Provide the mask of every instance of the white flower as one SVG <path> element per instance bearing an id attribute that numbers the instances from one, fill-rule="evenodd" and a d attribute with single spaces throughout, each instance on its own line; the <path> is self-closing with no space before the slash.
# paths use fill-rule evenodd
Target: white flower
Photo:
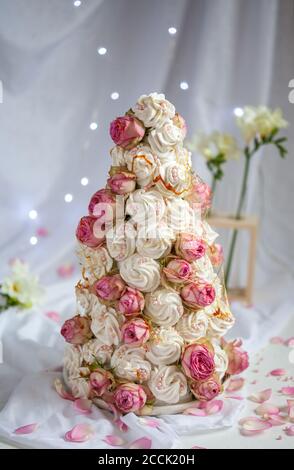
<path id="1" fill-rule="evenodd" d="M 169 101 L 165 99 L 165 94 L 152 93 L 149 95 L 142 95 L 139 99 L 135 106 L 133 107 L 133 111 L 136 117 L 142 121 L 146 127 L 155 127 L 160 125 L 169 119 L 173 118 L 175 114 L 175 108 Z"/>
<path id="2" fill-rule="evenodd" d="M 238 147 L 237 143 L 234 137 L 228 134 L 215 131 L 210 134 L 198 133 L 193 139 L 189 146 L 189 148 L 196 151 L 204 157 L 208 161 L 212 160 L 221 154 L 225 159 L 225 160 L 238 158 L 240 151 Z"/>
<path id="3" fill-rule="evenodd" d="M 255 107 L 251 106 L 245 106 L 243 110 L 242 116 L 237 117 L 236 120 L 237 124 L 241 131 L 244 140 L 248 143 L 257 136 L 264 137 L 268 137 L 275 129 L 279 129 L 284 128 L 288 126 L 288 122 L 283 118 L 281 109 L 272 110 L 264 106 Z"/>
<path id="4" fill-rule="evenodd" d="M 38 277 L 30 273 L 29 270 L 28 265 L 19 260 L 15 260 L 12 266 L 12 274 L 4 278 L 1 287 L 1 293 L 6 295 L 18 303 L 25 308 L 29 308 L 38 303 L 41 298 L 44 290 L 40 287 Z"/>

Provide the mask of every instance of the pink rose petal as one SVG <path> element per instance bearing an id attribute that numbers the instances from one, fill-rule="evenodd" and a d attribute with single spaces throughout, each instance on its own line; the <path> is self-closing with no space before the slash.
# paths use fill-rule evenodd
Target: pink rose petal
<path id="1" fill-rule="evenodd" d="M 245 399 L 244 398 L 243 396 L 235 395 L 229 395 L 224 398 L 226 398 L 238 400 L 240 401 Z"/>
<path id="2" fill-rule="evenodd" d="M 141 423 L 150 427 L 155 428 L 159 428 L 161 423 L 161 421 L 157 419 L 153 418 L 140 418 L 140 423 Z"/>
<path id="3" fill-rule="evenodd" d="M 125 442 L 121 437 L 114 435 L 107 435 L 103 440 L 103 441 L 112 446 L 121 446 L 125 444 Z"/>
<path id="4" fill-rule="evenodd" d="M 239 423 L 241 426 L 241 433 L 246 436 L 252 436 L 272 427 L 271 423 L 267 421 L 254 417 L 247 417 L 240 420 Z"/>
<path id="5" fill-rule="evenodd" d="M 240 377 L 235 377 L 237 378 L 231 378 L 229 383 L 226 389 L 226 392 L 232 392 L 240 390 L 243 386 L 245 381 L 245 379 Z"/>
<path id="6" fill-rule="evenodd" d="M 130 444 L 128 448 L 131 449 L 150 449 L 152 444 L 152 440 L 151 439 L 146 437 L 142 437 L 134 441 Z"/>
<path id="7" fill-rule="evenodd" d="M 185 410 L 184 410 L 183 414 L 185 415 L 189 415 L 202 417 L 207 415 L 207 413 L 205 409 L 202 409 L 190 407 Z"/>
<path id="8" fill-rule="evenodd" d="M 60 379 L 57 378 L 54 382 L 54 386 L 56 391 L 59 395 L 61 398 L 72 401 L 75 401 L 75 397 L 73 397 L 73 395 L 66 391 Z"/>
<path id="9" fill-rule="evenodd" d="M 198 446 L 194 446 L 190 448 L 193 449 L 206 449 L 207 451 L 207 448 Z"/>
<path id="10" fill-rule="evenodd" d="M 271 404 L 265 403 L 264 403 L 260 405 L 255 409 L 255 413 L 260 416 L 267 417 L 270 415 L 278 415 L 280 411 L 279 408 Z"/>
<path id="11" fill-rule="evenodd" d="M 270 343 L 273 344 L 284 344 L 284 339 L 282 337 L 276 336 L 277 337 L 273 337 L 270 339 Z"/>
<path id="12" fill-rule="evenodd" d="M 287 419 L 283 416 L 279 415 L 270 415 L 267 420 L 272 426 L 277 426 L 285 424 L 286 420 Z"/>
<path id="13" fill-rule="evenodd" d="M 57 271 L 58 275 L 62 278 L 66 278 L 71 277 L 75 269 L 74 265 L 72 264 L 67 264 L 67 263 L 58 267 Z"/>
<path id="14" fill-rule="evenodd" d="M 76 410 L 77 411 L 83 414 L 87 414 L 91 413 L 92 401 L 86 398 L 79 398 L 74 401 L 74 407 Z"/>
<path id="15" fill-rule="evenodd" d="M 114 423 L 118 428 L 121 432 L 127 432 L 129 428 L 127 424 L 123 422 L 120 418 L 116 418 L 118 419 L 114 420 Z"/>
<path id="16" fill-rule="evenodd" d="M 283 394 L 286 395 L 293 395 L 294 397 L 294 387 L 282 387 L 283 388 L 279 391 Z"/>
<path id="17" fill-rule="evenodd" d="M 36 235 L 40 237 L 44 237 L 48 236 L 48 232 L 49 233 L 47 229 L 44 227 L 39 227 L 36 231 Z"/>
<path id="18" fill-rule="evenodd" d="M 271 371 L 270 370 L 270 375 L 275 376 L 282 376 L 287 374 L 286 370 L 281 368 L 277 368 L 279 369 L 275 369 Z"/>
<path id="19" fill-rule="evenodd" d="M 61 321 L 61 317 L 59 313 L 54 311 L 47 311 L 49 312 L 45 312 L 45 316 L 46 316 L 52 320 L 58 323 Z"/>
<path id="20" fill-rule="evenodd" d="M 266 389 L 260 392 L 255 393 L 249 396 L 248 399 L 251 401 L 258 403 L 262 403 L 270 399 L 270 398 L 272 394 L 272 389 L 270 388 L 268 389 Z"/>
<path id="21" fill-rule="evenodd" d="M 282 440 L 282 436 L 281 435 L 277 437 L 276 440 Z"/>
<path id="22" fill-rule="evenodd" d="M 207 403 L 205 408 L 207 415 L 209 415 L 214 414 L 219 412 L 222 410 L 223 406 L 223 401 L 221 400 L 213 400 L 208 402 Z"/>
<path id="23" fill-rule="evenodd" d="M 286 340 L 284 344 L 289 347 L 294 347 L 294 337 L 290 337 L 290 338 Z"/>
<path id="24" fill-rule="evenodd" d="M 294 422 L 294 400 L 287 400 L 287 408 L 288 416 L 291 422 Z"/>
<path id="25" fill-rule="evenodd" d="M 94 431 L 92 427 L 90 425 L 86 424 L 82 423 L 84 424 L 78 424 L 75 426 L 69 431 L 64 436 L 66 441 L 79 443 L 80 442 L 84 442 L 88 440 L 94 435 Z"/>
<path id="26" fill-rule="evenodd" d="M 289 425 L 291 426 L 287 426 L 284 430 L 286 435 L 290 436 L 294 436 L 294 425 Z"/>
<path id="27" fill-rule="evenodd" d="M 34 432 L 38 425 L 37 423 L 30 423 L 32 424 L 25 425 L 20 427 L 16 429 L 15 428 L 14 434 L 29 434 Z"/>

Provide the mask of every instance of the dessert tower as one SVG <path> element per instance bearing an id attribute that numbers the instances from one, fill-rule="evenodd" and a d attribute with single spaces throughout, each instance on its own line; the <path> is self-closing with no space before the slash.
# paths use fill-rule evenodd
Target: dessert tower
<path id="1" fill-rule="evenodd" d="M 90 200 L 87 215 L 80 220 L 76 232 L 78 243 L 77 252 L 83 275 L 76 287 L 77 308 L 76 315 L 64 323 L 61 332 L 68 343 L 64 359 L 64 378 L 74 397 L 88 397 L 100 407 L 125 413 L 132 412 L 151 415 L 183 412 L 193 402 L 211 400 L 221 393 L 227 378 L 244 370 L 248 364 L 248 355 L 240 348 L 241 341 L 226 342 L 222 337 L 235 323 L 228 304 L 224 287 L 218 275 L 222 262 L 222 248 L 214 242 L 217 236 L 204 219 L 210 202 L 210 189 L 192 170 L 190 152 L 182 145 L 186 134 L 185 121 L 163 94 L 142 95 L 137 102 L 125 115 L 114 120 L 110 126 L 110 134 L 115 144 L 111 151 L 111 165 L 106 187 L 97 191 Z"/>

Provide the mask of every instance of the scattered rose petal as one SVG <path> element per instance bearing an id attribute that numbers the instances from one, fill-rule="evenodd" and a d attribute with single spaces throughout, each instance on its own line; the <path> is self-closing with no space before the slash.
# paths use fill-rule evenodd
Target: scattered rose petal
<path id="1" fill-rule="evenodd" d="M 64 264 L 60 266 L 59 266 L 57 270 L 58 275 L 62 278 L 67 278 L 71 276 L 73 274 L 74 270 L 75 269 L 73 264 Z"/>
<path id="2" fill-rule="evenodd" d="M 15 428 L 14 434 L 30 434 L 34 432 L 38 425 L 37 423 L 30 423 L 32 424 L 25 425 L 20 427 L 16 429 Z"/>
<path id="3" fill-rule="evenodd" d="M 255 393 L 249 396 L 248 399 L 251 401 L 258 403 L 263 403 L 268 400 L 269 400 L 272 394 L 272 389 L 270 388 L 268 389 L 266 389 L 260 392 Z"/>
<path id="4" fill-rule="evenodd" d="M 202 417 L 207 415 L 207 413 L 205 409 L 202 409 L 190 407 L 185 410 L 184 410 L 183 414 L 188 415 L 197 416 Z"/>
<path id="5" fill-rule="evenodd" d="M 226 398 L 238 400 L 240 401 L 245 399 L 244 398 L 243 396 L 235 395 L 229 395 L 224 398 Z"/>
<path id="6" fill-rule="evenodd" d="M 140 418 L 140 423 L 141 423 L 150 427 L 155 428 L 159 428 L 161 423 L 161 421 L 157 419 L 153 418 Z"/>
<path id="7" fill-rule="evenodd" d="M 294 422 L 294 400 L 287 400 L 287 406 L 288 416 L 291 422 Z"/>
<path id="8" fill-rule="evenodd" d="M 83 414 L 88 414 L 91 412 L 92 402 L 92 401 L 86 398 L 79 398 L 74 401 L 74 407 L 76 410 L 77 411 Z"/>
<path id="9" fill-rule="evenodd" d="M 267 417 L 270 415 L 275 415 L 279 414 L 280 411 L 279 408 L 271 404 L 267 403 L 264 403 L 260 405 L 255 409 L 255 413 L 260 416 Z"/>
<path id="10" fill-rule="evenodd" d="M 52 320 L 58 323 L 61 321 L 61 317 L 59 313 L 54 311 L 47 311 L 49 312 L 45 312 L 45 316 L 46 316 Z"/>
<path id="11" fill-rule="evenodd" d="M 226 389 L 226 392 L 232 392 L 240 390 L 243 386 L 245 381 L 245 379 L 240 377 L 235 377 L 237 378 L 231 378 L 229 383 Z"/>
<path id="12" fill-rule="evenodd" d="M 276 440 L 282 440 L 282 436 L 281 435 L 277 437 Z"/>
<path id="13" fill-rule="evenodd" d="M 284 344 L 284 339 L 282 337 L 276 336 L 277 337 L 273 337 L 270 339 L 270 343 L 273 344 Z"/>
<path id="14" fill-rule="evenodd" d="M 283 394 L 286 395 L 293 395 L 294 397 L 294 387 L 282 387 L 283 388 L 279 391 Z"/>
<path id="15" fill-rule="evenodd" d="M 287 374 L 286 370 L 281 368 L 277 368 L 279 369 L 275 369 L 271 371 L 270 370 L 270 375 L 275 376 L 282 376 Z"/>
<path id="16" fill-rule="evenodd" d="M 75 442 L 84 442 L 88 440 L 94 435 L 94 431 L 92 427 L 90 425 L 86 424 L 77 424 L 69 431 L 65 434 L 65 439 L 66 441 Z"/>
<path id="17" fill-rule="evenodd" d="M 103 440 L 103 441 L 112 446 L 121 446 L 125 444 L 125 442 L 121 437 L 114 435 L 107 435 Z"/>
<path id="18" fill-rule="evenodd" d="M 250 382 L 250 384 L 255 385 L 257 382 L 257 380 L 253 380 L 255 381 Z"/>
<path id="19" fill-rule="evenodd" d="M 287 426 L 284 430 L 285 434 L 289 436 L 294 436 L 294 425 L 289 425 L 291 426 Z"/>
<path id="20" fill-rule="evenodd" d="M 255 373 L 259 373 L 259 370 L 257 369 L 255 369 L 251 372 Z"/>
<path id="21" fill-rule="evenodd" d="M 57 378 L 54 382 L 54 386 L 56 391 L 59 395 L 61 398 L 72 401 L 75 401 L 75 399 L 73 396 L 73 395 L 66 391 L 60 379 Z"/>
<path id="22" fill-rule="evenodd" d="M 259 419 L 260 418 L 252 417 L 247 417 L 240 420 L 239 423 L 241 426 L 241 433 L 246 436 L 252 436 L 272 427 L 272 426 L 268 421 Z"/>
<path id="23" fill-rule="evenodd" d="M 118 419 L 114 420 L 114 423 L 118 428 L 121 432 L 127 432 L 129 428 L 127 424 L 123 422 L 119 417 Z"/>
<path id="24" fill-rule="evenodd" d="M 152 440 L 146 437 L 142 437 L 144 438 L 140 438 L 134 441 L 129 445 L 129 449 L 150 449 L 152 444 Z"/>
<path id="25" fill-rule="evenodd" d="M 48 232 L 49 233 L 47 229 L 44 227 L 39 227 L 36 231 L 36 235 L 40 237 L 44 237 L 48 236 Z"/>
<path id="26" fill-rule="evenodd" d="M 279 426 L 285 424 L 286 420 L 287 419 L 283 416 L 279 415 L 270 415 L 267 420 L 273 426 Z"/>
<path id="27" fill-rule="evenodd" d="M 206 449 L 208 448 L 198 446 L 195 446 L 191 447 L 191 449 Z"/>
<path id="28" fill-rule="evenodd" d="M 207 415 L 209 415 L 214 414 L 219 412 L 222 410 L 223 406 L 223 401 L 221 400 L 213 400 L 208 402 L 207 403 L 205 408 Z"/>
<path id="29" fill-rule="evenodd" d="M 285 345 L 289 347 L 294 347 L 294 337 L 292 337 L 290 338 L 285 341 Z"/>

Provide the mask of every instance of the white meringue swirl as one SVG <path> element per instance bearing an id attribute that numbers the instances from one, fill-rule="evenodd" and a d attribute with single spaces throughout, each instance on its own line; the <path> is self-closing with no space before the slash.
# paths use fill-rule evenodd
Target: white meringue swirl
<path id="1" fill-rule="evenodd" d="M 107 248 L 111 256 L 117 261 L 122 261 L 130 256 L 135 252 L 136 246 L 136 232 L 133 225 L 130 223 L 126 224 L 122 223 L 107 232 L 106 236 L 106 240 Z"/>
<path id="2" fill-rule="evenodd" d="M 149 292 L 153 291 L 157 288 L 160 283 L 160 266 L 156 261 L 149 257 L 145 257 L 136 253 L 131 256 L 125 260 L 119 263 L 119 268 L 121 276 L 127 284 L 134 288 L 136 288 L 143 292 Z"/>
<path id="3" fill-rule="evenodd" d="M 207 332 L 208 336 L 213 337 L 220 337 L 225 335 L 228 331 L 235 324 L 235 320 L 229 307 L 226 303 L 220 300 L 215 304 L 213 309 L 211 306 L 204 308 L 208 315 L 208 319 L 209 323 Z"/>
<path id="4" fill-rule="evenodd" d="M 203 309 L 198 311 L 192 311 L 189 313 L 185 313 L 178 322 L 175 327 L 179 334 L 183 337 L 185 341 L 189 343 L 197 340 L 206 336 L 206 332 L 209 324 L 209 319 L 207 315 Z"/>
<path id="5" fill-rule="evenodd" d="M 223 378 L 228 367 L 228 357 L 226 353 L 221 347 L 219 343 L 216 339 L 215 339 L 211 341 L 214 349 L 214 354 L 215 370 L 218 374 L 220 378 L 220 380 Z"/>
<path id="6" fill-rule="evenodd" d="M 188 395 L 188 387 L 186 378 L 177 366 L 169 365 L 164 365 L 152 371 L 150 379 L 148 382 L 148 385 L 151 391 L 154 396 L 158 401 L 170 404 L 174 404 L 182 401 L 186 399 Z"/>
<path id="7" fill-rule="evenodd" d="M 95 282 L 95 280 L 99 279 L 110 271 L 113 265 L 113 261 L 106 248 L 102 246 L 95 248 L 91 248 L 79 243 L 77 250 L 77 254 L 78 258 L 83 270 L 83 277 L 91 284 Z"/>
<path id="8" fill-rule="evenodd" d="M 67 385 L 68 385 L 72 393 L 75 398 L 88 398 L 90 391 L 90 386 L 88 380 L 81 376 L 82 368 L 82 359 L 81 349 L 79 346 L 71 345 L 67 345 L 65 351 L 64 358 L 63 362 Z"/>
<path id="9" fill-rule="evenodd" d="M 90 340 L 82 346 L 82 357 L 85 362 L 91 365 L 95 360 L 106 367 L 109 366 L 111 358 L 113 351 L 113 347 L 102 343 L 98 338 Z"/>
<path id="10" fill-rule="evenodd" d="M 172 161 L 162 164 L 159 168 L 155 178 L 156 186 L 162 195 L 167 198 L 176 196 L 183 197 L 187 194 L 190 189 L 191 185 L 191 172 L 187 170 L 185 166 L 180 164 Z"/>
<path id="11" fill-rule="evenodd" d="M 138 146 L 132 149 L 125 154 L 125 158 L 128 170 L 135 174 L 137 179 L 137 183 L 140 187 L 144 188 L 150 184 L 153 181 L 153 177 L 157 167 L 157 158 L 148 145 L 143 144 L 139 144 Z"/>
<path id="12" fill-rule="evenodd" d="M 149 379 L 151 371 L 151 364 L 145 359 L 146 353 L 144 347 L 136 347 L 129 345 L 123 345 L 116 349 L 111 359 L 111 366 L 114 370 L 115 375 L 120 378 L 141 383 L 146 381 Z"/>
<path id="13" fill-rule="evenodd" d="M 126 151 L 120 146 L 115 146 L 110 150 L 110 154 L 112 161 L 112 166 L 117 167 L 124 167 L 126 166 L 126 162 L 125 157 Z"/>
<path id="14" fill-rule="evenodd" d="M 152 93 L 148 95 L 142 95 L 138 100 L 136 104 L 133 108 L 133 111 L 136 117 L 142 121 L 146 127 L 154 127 L 162 125 L 165 121 L 174 117 L 175 113 L 175 106 L 166 99 L 164 94 Z"/>
<path id="15" fill-rule="evenodd" d="M 194 231 L 190 228 L 193 227 L 195 223 L 195 214 L 190 206 L 188 202 L 180 198 L 175 198 L 168 200 L 166 206 L 167 206 L 166 217 L 167 222 L 169 226 L 175 233 Z"/>
<path id="16" fill-rule="evenodd" d="M 155 189 L 145 191 L 144 189 L 140 189 L 134 191 L 129 197 L 126 204 L 126 213 L 132 217 L 131 221 L 138 224 L 140 226 L 147 228 L 157 227 L 158 224 L 165 214 L 166 208 L 165 202 L 161 194 Z"/>
<path id="17" fill-rule="evenodd" d="M 81 315 L 82 316 L 91 315 L 92 312 L 99 311 L 101 307 L 101 305 L 97 297 L 93 294 L 85 287 L 81 284 L 79 283 L 76 287 L 75 291 L 76 295 L 77 309 L 77 313 Z"/>
<path id="18" fill-rule="evenodd" d="M 153 230 L 147 229 L 148 230 L 143 229 L 139 230 L 137 238 L 136 248 L 138 253 L 142 256 L 147 256 L 154 259 L 158 259 L 170 253 L 173 241 L 175 237 L 173 232 L 162 220 L 157 227 Z"/>
<path id="19" fill-rule="evenodd" d="M 182 315 L 184 310 L 181 298 L 177 293 L 171 290 L 164 288 L 160 288 L 146 295 L 145 300 L 145 309 L 144 311 L 145 315 L 158 325 L 167 327 L 172 326 L 177 323 Z"/>
<path id="20" fill-rule="evenodd" d="M 121 337 L 121 325 L 123 321 L 121 315 L 117 313 L 114 309 L 105 305 L 101 304 L 101 307 L 99 311 L 92 312 L 91 316 L 92 318 L 91 329 L 96 338 L 100 340 L 104 344 L 110 346 L 114 345 L 116 346 L 120 343 Z"/>
<path id="21" fill-rule="evenodd" d="M 174 363 L 178 361 L 181 355 L 182 346 L 184 345 L 183 339 L 177 332 L 173 327 L 165 328 L 166 327 L 161 327 L 155 330 L 154 330 L 152 339 L 146 344 L 148 349 L 146 355 L 147 359 L 153 364 L 158 365 L 168 365 Z"/>
<path id="22" fill-rule="evenodd" d="M 183 138 L 181 130 L 176 126 L 175 126 L 171 120 L 165 122 L 159 127 L 152 129 L 147 138 L 149 144 L 152 150 L 156 154 L 165 153 L 181 142 L 182 142 Z"/>

